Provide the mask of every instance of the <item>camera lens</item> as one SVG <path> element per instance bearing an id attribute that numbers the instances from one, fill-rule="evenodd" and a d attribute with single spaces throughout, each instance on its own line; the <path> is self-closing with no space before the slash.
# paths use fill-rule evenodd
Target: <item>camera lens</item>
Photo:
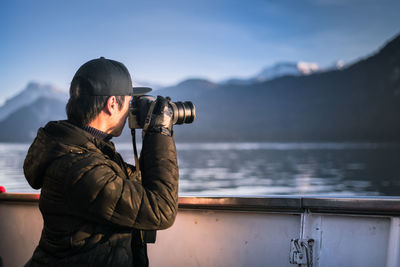
<path id="1" fill-rule="evenodd" d="M 196 116 L 195 107 L 193 103 L 189 101 L 182 102 L 178 101 L 180 102 L 172 102 L 171 105 L 173 110 L 175 123 L 173 124 L 178 124 L 191 123 L 193 122 Z"/>

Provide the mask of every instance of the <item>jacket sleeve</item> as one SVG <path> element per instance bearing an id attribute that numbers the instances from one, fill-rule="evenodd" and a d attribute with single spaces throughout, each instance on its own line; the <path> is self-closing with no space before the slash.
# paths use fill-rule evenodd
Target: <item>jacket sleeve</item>
<path id="1" fill-rule="evenodd" d="M 68 195 L 68 201 L 73 211 L 89 220 L 104 221 L 120 226 L 148 230 L 155 230 L 168 228 L 173 224 L 177 211 L 178 189 L 178 170 L 175 145 L 172 137 L 159 134 L 149 134 L 144 137 L 141 158 L 142 184 L 126 178 L 122 170 L 116 163 L 108 164 L 101 160 L 94 160 L 89 156 L 75 163 L 68 175 L 71 179 L 67 189 Z"/>

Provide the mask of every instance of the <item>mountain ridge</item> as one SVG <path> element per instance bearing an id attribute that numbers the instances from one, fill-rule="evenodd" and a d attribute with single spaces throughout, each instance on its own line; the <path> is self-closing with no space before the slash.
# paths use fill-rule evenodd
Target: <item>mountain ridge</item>
<path id="1" fill-rule="evenodd" d="M 48 121 L 66 119 L 65 108 L 65 103 L 57 99 L 46 97 L 40 97 L 28 106 L 24 106 L 12 113 L 6 118 L 0 122 L 0 136 L 0 140 L 4 142 L 31 142 L 35 137 L 38 129 L 44 126 Z"/>
<path id="2" fill-rule="evenodd" d="M 223 80 L 217 83 L 224 85 L 224 84 L 233 85 L 249 85 L 253 83 L 267 81 L 275 79 L 280 77 L 287 76 L 299 76 L 310 75 L 315 73 L 322 72 L 330 70 L 341 69 L 344 65 L 343 61 L 339 60 L 336 64 L 329 67 L 323 70 L 317 63 L 313 62 L 309 62 L 299 61 L 295 62 L 287 61 L 278 62 L 272 65 L 264 67 L 256 74 L 247 78 L 240 78 L 234 77 Z"/>
<path id="3" fill-rule="evenodd" d="M 15 111 L 16 111 L 24 106 L 31 104 L 41 97 L 53 98 L 62 101 L 66 101 L 68 97 L 68 94 L 60 90 L 54 86 L 49 84 L 41 84 L 33 81 L 28 83 L 26 87 L 20 92 L 11 98 L 7 99 L 4 104 L 0 108 L 0 121 L 4 120 L 8 116 Z"/>
<path id="4" fill-rule="evenodd" d="M 197 118 L 193 124 L 175 126 L 175 135 L 178 141 L 196 142 L 233 141 L 278 141 L 291 142 L 314 141 L 349 141 L 400 142 L 400 125 L 397 120 L 400 115 L 400 35 L 397 35 L 372 54 L 342 68 L 316 72 L 309 75 L 285 75 L 270 80 L 253 82 L 249 84 L 221 84 L 202 79 L 187 79 L 176 85 L 157 90 L 156 94 L 170 96 L 173 101 L 192 101 L 196 106 Z M 45 119 L 52 120 L 50 109 L 54 108 L 58 118 L 65 116 L 65 102 L 45 97 L 41 101 L 29 104 L 15 111 L 0 122 L 0 127 L 7 128 L 8 136 L 0 135 L 1 141 L 11 141 L 15 132 L 32 133 L 32 127 L 37 127 L 34 131 L 43 124 Z M 130 136 L 125 128 L 125 134 L 117 140 L 130 142 Z M 32 135 L 25 135 L 17 140 L 31 141 Z M 40 112 L 49 113 L 49 116 L 40 117 Z M 29 121 L 24 121 L 25 117 L 29 117 Z"/>
<path id="5" fill-rule="evenodd" d="M 177 134 L 181 139 L 187 136 L 196 136 L 201 139 L 208 136 L 213 140 L 268 141 L 399 141 L 400 131 L 396 118 L 400 115 L 399 104 L 400 86 L 400 36 L 397 36 L 380 48 L 376 53 L 342 69 L 320 72 L 305 76 L 284 76 L 272 80 L 250 85 L 221 85 L 210 95 L 206 96 L 199 92 L 192 100 L 199 107 L 197 125 L 191 130 L 191 126 L 187 126 L 180 137 L 178 129 Z M 225 114 L 231 118 L 217 119 L 219 114 Z M 174 88 L 174 97 L 179 97 L 178 88 Z M 163 95 L 169 95 L 170 91 L 166 90 Z"/>

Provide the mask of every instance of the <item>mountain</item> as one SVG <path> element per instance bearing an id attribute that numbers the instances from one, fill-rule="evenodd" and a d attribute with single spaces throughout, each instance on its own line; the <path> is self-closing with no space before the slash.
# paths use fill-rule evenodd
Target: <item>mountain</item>
<path id="1" fill-rule="evenodd" d="M 320 71 L 318 64 L 310 62 L 303 62 L 280 62 L 270 66 L 264 68 L 257 74 L 252 77 L 243 79 L 237 78 L 232 78 L 222 81 L 221 84 L 240 85 L 249 85 L 258 82 L 262 82 L 274 79 L 279 77 L 286 76 L 295 76 L 308 75 Z"/>
<path id="2" fill-rule="evenodd" d="M 36 101 L 38 99 L 42 97 L 51 98 L 66 102 L 68 95 L 51 85 L 47 85 L 41 84 L 34 82 L 30 82 L 25 89 L 20 92 L 20 93 L 9 99 L 0 107 L 0 121 L 4 119 L 12 113 L 16 111 L 24 106 L 29 105 Z"/>
<path id="3" fill-rule="evenodd" d="M 379 142 L 400 141 L 400 48 L 400 34 L 387 43 L 377 52 L 351 65 L 324 71 L 319 71 L 306 75 L 286 75 L 270 80 L 262 81 L 254 80 L 248 84 L 215 83 L 202 79 L 190 79 L 173 86 L 157 90 L 154 95 L 170 96 L 173 101 L 192 101 L 196 107 L 196 119 L 194 123 L 174 126 L 175 140 L 192 142 L 237 141 L 290 141 L 294 142 L 307 141 L 368 141 Z M 3 130 L 0 134 L 0 141 L 32 141 L 38 127 L 43 125 L 49 120 L 65 118 L 65 102 L 51 98 L 41 97 L 35 101 L 16 110 L 0 122 L 0 126 Z M 130 141 L 129 131 L 126 129 L 123 136 L 117 140 Z"/>
<path id="4" fill-rule="evenodd" d="M 205 94 L 212 94 L 216 90 L 217 90 L 221 87 L 217 84 L 204 79 L 189 79 L 180 83 L 175 86 L 161 88 L 160 90 L 157 90 L 157 94 L 161 94 L 165 95 L 166 92 L 172 99 L 173 102 L 175 98 L 179 98 L 180 100 L 184 100 L 185 98 L 189 98 L 198 97 Z"/>
<path id="5" fill-rule="evenodd" d="M 180 140 L 197 141 L 360 141 L 400 141 L 400 125 L 398 121 L 400 114 L 400 36 L 397 36 L 376 53 L 354 64 L 341 69 L 315 73 L 307 76 L 285 76 L 262 82 L 256 82 L 248 85 L 228 84 L 216 85 L 201 81 L 209 86 L 201 89 L 197 80 L 192 88 L 190 80 L 173 87 L 158 91 L 159 94 L 176 96 L 172 100 L 192 100 L 196 105 L 197 119 L 192 125 L 176 126 L 176 135 Z"/>
<path id="6" fill-rule="evenodd" d="M 41 97 L 29 105 L 24 106 L 16 111 L 10 114 L 7 118 L 0 122 L 0 139 L 1 141 L 10 142 L 29 142 L 33 141 L 39 127 L 43 127 L 48 121 L 66 119 L 65 108 L 66 103 L 55 98 Z"/>
<path id="7" fill-rule="evenodd" d="M 288 75 L 292 75 L 296 76 L 301 75 L 308 75 L 316 72 L 319 70 L 319 66 L 315 63 L 303 62 L 291 63 L 293 62 L 286 62 L 280 63 L 275 65 L 271 67 L 264 68 L 254 79 L 257 81 L 261 82 L 274 79 L 275 78 Z"/>
<path id="8" fill-rule="evenodd" d="M 155 90 L 161 89 L 159 88 L 166 87 L 160 84 L 151 82 L 143 81 L 137 81 L 139 82 L 132 81 L 134 88 L 135 86 L 144 87 L 148 87 L 152 88 L 153 92 Z"/>

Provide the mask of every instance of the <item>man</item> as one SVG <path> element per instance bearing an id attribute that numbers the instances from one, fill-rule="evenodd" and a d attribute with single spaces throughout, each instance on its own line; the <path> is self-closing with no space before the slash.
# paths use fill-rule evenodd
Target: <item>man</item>
<path id="1" fill-rule="evenodd" d="M 171 114 L 168 110 L 168 100 L 158 96 L 150 123 L 144 136 L 140 162 L 141 171 L 137 174 L 133 166 L 127 164 L 116 151 L 110 139 L 120 135 L 124 127 L 132 94 L 139 95 L 144 93 L 143 88 L 133 89 L 130 74 L 124 65 L 116 61 L 100 58 L 88 62 L 81 66 L 73 78 L 70 88 L 70 98 L 66 107 L 68 121 L 49 122 L 44 128 L 40 128 L 36 138 L 30 148 L 24 163 L 25 177 L 33 188 L 41 190 L 39 205 L 44 221 L 40 242 L 27 266 L 148 266 L 146 243 L 154 239 L 149 230 L 165 229 L 173 224 L 177 212 L 178 170 L 175 145 L 172 134 L 172 121 Z M 140 116 L 145 118 L 147 113 Z"/>

